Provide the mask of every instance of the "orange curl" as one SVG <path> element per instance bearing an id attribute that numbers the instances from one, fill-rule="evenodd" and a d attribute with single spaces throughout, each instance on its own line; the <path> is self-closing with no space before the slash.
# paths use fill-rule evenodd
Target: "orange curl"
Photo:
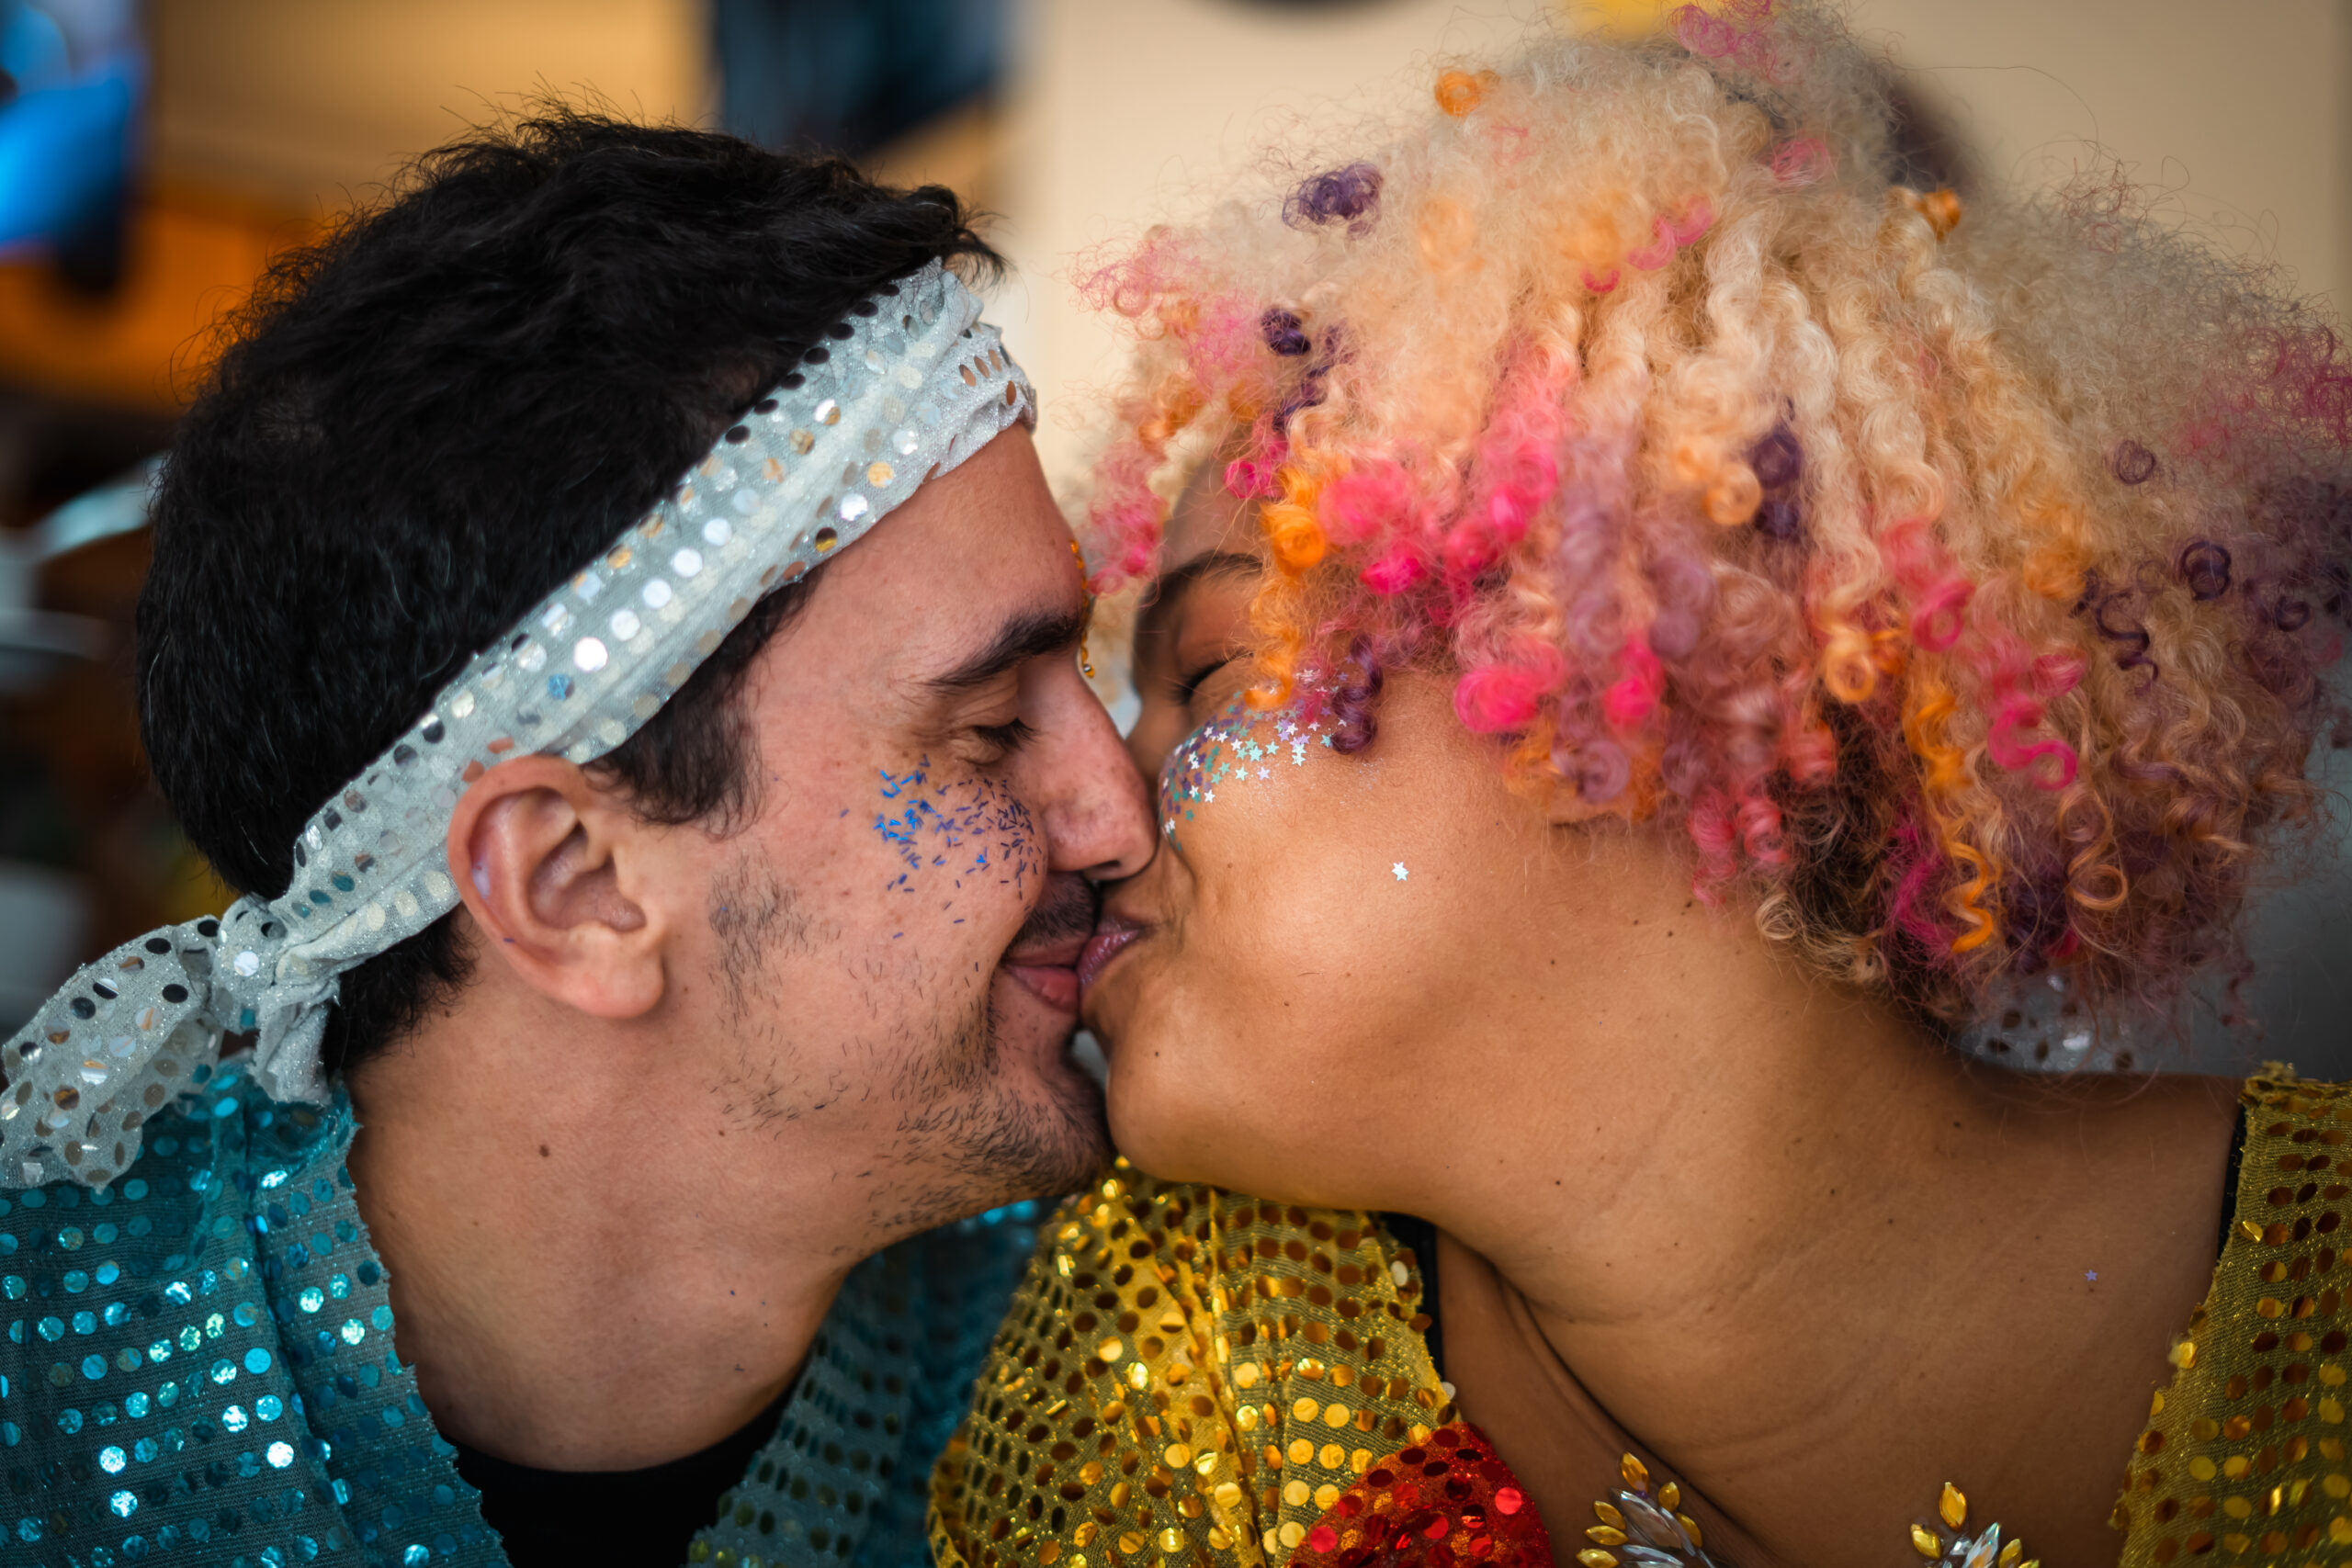
<path id="1" fill-rule="evenodd" d="M 1966 788 L 1969 783 L 1963 752 L 1945 739 L 1945 726 L 1958 706 L 1951 690 L 1932 680 L 1924 678 L 1915 682 L 1902 719 L 1905 739 L 1911 750 L 1928 765 L 1923 785 L 1931 795 L 1951 795 Z"/>
<path id="2" fill-rule="evenodd" d="M 1743 525 L 1751 521 L 1762 501 L 1762 485 L 1747 463 L 1735 461 L 1727 464 L 1704 493 L 1704 510 L 1712 522 L 1726 527 Z"/>
<path id="3" fill-rule="evenodd" d="M 1948 186 L 1923 194 L 1899 186 L 1895 190 L 1899 199 L 1928 222 L 1939 241 L 1945 240 L 1956 227 L 1962 214 L 1962 204 L 1955 192 Z"/>
<path id="4" fill-rule="evenodd" d="M 1858 628 L 1847 624 L 1831 627 L 1819 658 L 1822 682 L 1834 698 L 1849 705 L 1864 702 L 1876 691 L 1878 673 L 1870 638 Z"/>
<path id="5" fill-rule="evenodd" d="M 1435 101 L 1442 111 L 1450 117 L 1458 118 L 1469 115 L 1499 82 L 1498 74 L 1489 69 L 1473 73 L 1449 69 L 1440 74 L 1434 87 Z"/>
<path id="6" fill-rule="evenodd" d="M 1137 437 L 1154 448 L 1162 447 L 1187 426 L 1200 412 L 1205 400 L 1198 387 L 1188 380 L 1162 389 L 1157 399 L 1155 413 L 1137 427 Z"/>
<path id="7" fill-rule="evenodd" d="M 1981 900 L 1996 878 L 1986 859 L 1973 848 L 1948 835 L 1940 842 L 1948 857 L 1973 872 L 1970 879 L 1949 892 L 1944 902 L 1948 910 L 1969 925 L 1970 929 L 1952 940 L 1949 949 L 1955 953 L 1968 953 L 1992 941 L 1998 933 L 1998 920 L 1982 907 Z"/>

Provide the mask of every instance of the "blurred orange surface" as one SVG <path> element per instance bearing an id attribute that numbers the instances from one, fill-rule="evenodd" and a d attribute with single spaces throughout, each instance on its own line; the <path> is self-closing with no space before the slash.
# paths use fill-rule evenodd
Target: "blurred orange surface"
<path id="1" fill-rule="evenodd" d="M 272 254 L 315 235 L 317 222 L 249 206 L 164 193 L 151 197 L 131 218 L 125 269 L 119 286 L 105 294 L 85 293 L 61 280 L 45 262 L 34 257 L 0 264 L 0 379 L 48 394 L 145 412 L 175 414 L 193 393 L 212 351 L 212 327 L 243 302 Z"/>

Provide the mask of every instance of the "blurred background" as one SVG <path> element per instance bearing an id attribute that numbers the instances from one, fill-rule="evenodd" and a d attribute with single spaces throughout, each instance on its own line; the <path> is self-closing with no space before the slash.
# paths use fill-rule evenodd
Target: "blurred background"
<path id="1" fill-rule="evenodd" d="M 1095 397 L 1118 373 L 1118 340 L 1075 306 L 1067 280 L 1086 252 L 1197 208 L 1279 142 L 1306 161 L 1366 118 L 1426 91 L 1438 57 L 1505 48 L 1555 10 L 1608 11 L 1590 0 L 0 0 L 0 1026 L 24 1017 L 75 964 L 153 924 L 218 908 L 226 899 L 145 780 L 130 695 L 130 617 L 145 562 L 135 479 L 205 370 L 212 330 L 271 257 L 376 193 L 409 156 L 541 95 L 643 117 L 719 126 L 772 145 L 836 148 L 897 182 L 944 181 L 995 214 L 989 231 L 1018 267 L 992 311 L 1045 397 L 1044 456 L 1058 486 L 1080 477 Z M 2352 0 L 1856 0 L 1852 24 L 1883 54 L 1932 152 L 1982 186 L 2043 186 L 2110 155 L 2174 213 L 2343 312 L 2352 304 Z M 2005 1059 L 2059 1066 L 2129 1056 L 2233 1069 L 2262 1055 L 2329 1077 L 2352 1076 L 2352 871 L 2339 859 L 2268 897 L 2256 921 L 2258 1036 L 2200 1021 L 2193 1043 L 2096 1041 L 2053 1009 L 2024 1009 L 1978 1043 Z"/>

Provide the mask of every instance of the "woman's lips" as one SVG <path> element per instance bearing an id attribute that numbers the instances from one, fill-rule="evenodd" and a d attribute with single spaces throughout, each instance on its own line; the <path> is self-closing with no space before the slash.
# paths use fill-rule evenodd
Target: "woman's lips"
<path id="1" fill-rule="evenodd" d="M 1076 965 L 1077 990 L 1081 999 L 1108 963 L 1127 945 L 1145 933 L 1143 927 L 1116 917 L 1106 916 L 1094 935 L 1087 943 Z"/>

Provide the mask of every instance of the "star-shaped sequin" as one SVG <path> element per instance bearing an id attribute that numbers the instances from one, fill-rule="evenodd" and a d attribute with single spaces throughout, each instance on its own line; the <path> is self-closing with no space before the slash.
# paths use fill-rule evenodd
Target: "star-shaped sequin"
<path id="1" fill-rule="evenodd" d="M 1401 882 L 1408 880 L 1409 874 L 1407 865 L 1401 862 L 1392 863 L 1392 873 L 1396 879 Z"/>

